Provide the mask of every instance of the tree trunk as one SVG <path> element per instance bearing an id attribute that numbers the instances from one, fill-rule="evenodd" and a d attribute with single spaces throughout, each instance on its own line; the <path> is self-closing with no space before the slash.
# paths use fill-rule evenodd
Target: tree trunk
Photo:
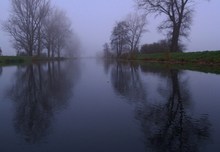
<path id="1" fill-rule="evenodd" d="M 180 32 L 180 27 L 176 25 L 174 25 L 173 31 L 172 35 L 170 48 L 170 52 L 178 52 L 179 50 L 178 51 L 179 46 L 178 48 L 179 44 L 179 32 L 180 34 L 179 30 Z"/>
<path id="2" fill-rule="evenodd" d="M 38 42 L 37 55 L 40 56 L 41 54 L 42 44 L 41 35 L 40 31 L 41 32 L 39 27 L 38 32 Z"/>
<path id="3" fill-rule="evenodd" d="M 49 59 L 51 55 L 50 56 L 51 52 L 50 46 L 47 46 L 48 56 Z"/>

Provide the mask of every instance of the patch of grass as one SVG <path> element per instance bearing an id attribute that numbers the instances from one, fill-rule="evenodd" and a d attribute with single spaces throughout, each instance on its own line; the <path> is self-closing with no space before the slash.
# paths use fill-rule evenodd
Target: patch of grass
<path id="1" fill-rule="evenodd" d="M 220 66 L 211 65 L 213 66 L 207 65 L 201 65 L 189 63 L 187 64 L 168 64 L 154 63 L 139 61 L 138 61 L 141 67 L 152 69 L 156 69 L 160 70 L 169 69 L 186 70 L 198 71 L 200 72 L 209 73 L 220 74 Z"/>
<path id="2" fill-rule="evenodd" d="M 31 57 L 27 57 L 17 56 L 0 56 L 0 65 L 5 65 L 18 64 L 31 62 Z"/>
<path id="3" fill-rule="evenodd" d="M 165 61 L 170 62 L 187 63 L 192 63 L 209 64 L 220 64 L 220 51 L 205 51 L 203 52 L 196 52 L 178 53 L 164 53 L 146 54 L 140 54 L 136 55 L 135 59 L 137 60 L 154 61 Z"/>

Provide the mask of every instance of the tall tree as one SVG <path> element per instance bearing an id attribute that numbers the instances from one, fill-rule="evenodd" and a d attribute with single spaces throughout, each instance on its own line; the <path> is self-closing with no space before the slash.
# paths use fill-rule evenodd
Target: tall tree
<path id="1" fill-rule="evenodd" d="M 159 29 L 160 30 L 166 30 L 171 43 L 170 44 L 170 51 L 173 52 L 179 51 L 178 50 L 180 38 L 181 36 L 186 37 L 188 36 L 191 24 L 192 18 L 192 14 L 194 9 L 192 4 L 196 1 L 194 0 L 145 0 L 137 0 L 137 3 L 139 7 L 146 10 L 147 14 L 152 13 L 153 13 L 157 15 L 163 15 L 165 16 L 165 20 L 160 24 Z"/>
<path id="2" fill-rule="evenodd" d="M 47 16 L 49 9 L 49 0 L 11 0 L 11 3 L 12 7 L 10 16 L 8 20 L 4 25 L 4 29 L 13 37 L 14 41 L 14 45 L 13 45 L 18 52 L 18 53 L 21 51 L 25 51 L 27 55 L 31 56 L 38 53 L 36 51 L 40 44 L 39 41 L 40 31 L 43 19 Z"/>
<path id="3" fill-rule="evenodd" d="M 140 15 L 136 13 L 132 14 L 129 14 L 126 19 L 127 20 L 125 20 L 128 26 L 129 41 L 128 42 L 130 49 L 130 53 L 132 53 L 136 51 L 137 49 L 138 51 L 138 47 L 140 40 L 140 39 L 142 35 L 146 30 L 144 28 L 146 24 L 146 16 L 144 15 Z"/>
<path id="4" fill-rule="evenodd" d="M 138 50 L 138 46 L 142 35 L 146 30 L 144 28 L 146 24 L 146 15 L 140 15 L 137 13 L 133 13 L 135 14 L 130 14 L 123 20 L 119 22 L 117 22 L 113 29 L 111 37 L 111 47 L 113 51 L 115 51 L 117 57 L 121 56 L 124 53 L 133 53 Z"/>
<path id="5" fill-rule="evenodd" d="M 68 18 L 64 12 L 60 10 L 56 9 L 55 10 L 51 10 L 49 15 L 45 21 L 44 24 L 44 44 L 47 49 L 48 55 L 48 57 L 55 57 L 56 53 L 59 58 L 61 54 L 61 50 L 65 47 L 67 41 L 73 34 L 72 30 L 71 29 L 71 24 Z"/>
<path id="6" fill-rule="evenodd" d="M 126 21 L 121 21 L 117 23 L 116 24 L 112 32 L 111 39 L 111 44 L 112 50 L 116 52 L 116 56 L 119 57 L 121 56 L 123 52 L 128 51 L 128 47 L 127 45 L 129 40 L 128 31 L 128 25 Z"/>
<path id="7" fill-rule="evenodd" d="M 67 40 L 68 39 L 73 35 L 73 33 L 71 27 L 71 23 L 69 19 L 66 15 L 64 11 L 58 10 L 57 9 L 56 16 L 56 22 L 53 24 L 56 24 L 57 29 L 56 32 L 57 33 L 56 38 L 56 43 L 55 50 L 57 54 L 58 57 L 61 57 L 61 52 L 64 47 L 65 47 Z"/>

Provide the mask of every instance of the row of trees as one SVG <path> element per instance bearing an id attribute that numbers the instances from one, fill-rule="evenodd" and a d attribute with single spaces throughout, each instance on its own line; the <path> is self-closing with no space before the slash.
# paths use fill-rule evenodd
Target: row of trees
<path id="1" fill-rule="evenodd" d="M 34 55 L 40 56 L 46 53 L 48 57 L 53 57 L 57 56 L 60 57 L 62 53 L 64 54 L 63 50 L 67 49 L 73 41 L 75 41 L 75 35 L 74 35 L 71 27 L 71 23 L 69 19 L 66 15 L 64 11 L 58 9 L 51 6 L 50 0 L 11 0 L 11 11 L 9 19 L 5 22 L 3 26 L 5 31 L 8 32 L 13 39 L 13 46 L 17 51 L 17 55 L 22 55 L 20 54 L 31 56 L 36 56 Z M 76 49 L 75 47 L 71 49 Z M 70 39 L 72 42 L 69 42 Z"/>
<path id="2" fill-rule="evenodd" d="M 167 35 L 166 46 L 161 50 L 167 50 L 171 52 L 175 52 L 182 51 L 183 46 L 180 42 L 182 37 L 188 37 L 191 26 L 192 21 L 192 17 L 194 10 L 194 5 L 197 0 L 140 0 L 136 0 L 136 3 L 139 9 L 144 10 L 146 15 L 153 14 L 156 16 L 163 16 L 164 19 L 158 27 L 159 30 Z M 111 50 L 114 51 L 117 57 L 121 55 L 124 52 L 128 51 L 131 53 L 138 49 L 138 45 L 141 36 L 144 31 L 144 27 L 146 23 L 146 17 L 134 16 L 129 18 L 131 19 L 118 22 L 115 26 L 112 32 L 111 41 Z M 158 45 L 155 47 L 161 47 L 160 43 L 164 43 L 161 41 L 150 46 L 145 45 L 144 48 Z M 106 51 L 106 47 L 104 47 L 104 51 Z M 168 49 L 166 48 L 168 43 Z M 149 50 L 152 52 L 153 50 Z M 107 54 L 109 53 L 105 53 L 105 55 Z M 162 52 L 164 51 L 159 51 Z"/>
<path id="3" fill-rule="evenodd" d="M 146 16 L 144 15 L 140 15 L 136 13 L 134 14 L 129 14 L 124 20 L 117 22 L 113 29 L 110 40 L 110 45 L 107 43 L 104 44 L 104 56 L 115 55 L 113 56 L 119 57 L 124 53 L 134 53 L 138 50 L 138 46 L 140 42 L 140 39 L 142 35 L 146 30 L 145 31 L 146 20 Z"/>

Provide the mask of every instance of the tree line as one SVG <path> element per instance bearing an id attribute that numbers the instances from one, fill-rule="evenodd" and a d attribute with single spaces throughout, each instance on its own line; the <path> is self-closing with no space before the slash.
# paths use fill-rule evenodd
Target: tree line
<path id="1" fill-rule="evenodd" d="M 64 11 L 52 6 L 50 0 L 11 0 L 11 9 L 9 18 L 3 25 L 4 31 L 8 32 L 12 38 L 13 46 L 16 50 L 18 55 L 36 56 L 59 57 L 69 54 L 67 56 L 75 54 L 71 51 L 77 50 L 76 46 L 72 46 L 72 44 L 76 44 L 77 39 L 73 31 L 70 19 L 67 16 Z"/>
<path id="2" fill-rule="evenodd" d="M 105 44 L 103 49 L 104 53 L 104 57 L 112 56 L 117 57 L 124 56 L 121 54 L 131 54 L 135 52 L 140 52 L 139 49 L 140 38 L 146 30 L 144 28 L 146 24 L 146 16 L 152 14 L 156 16 L 163 16 L 163 20 L 158 27 L 159 31 L 164 33 L 167 37 L 167 39 L 151 44 L 146 44 L 142 46 L 141 53 L 165 52 L 163 51 L 170 52 L 180 52 L 184 50 L 184 45 L 180 42 L 184 36 L 185 38 L 189 36 L 192 20 L 193 13 L 195 8 L 196 0 L 162 0 L 164 1 L 158 0 L 136 0 L 137 7 L 145 13 L 144 17 L 135 15 L 125 20 L 116 23 L 112 31 L 110 40 L 110 44 Z"/>
<path id="3" fill-rule="evenodd" d="M 112 56 L 119 57 L 126 53 L 132 54 L 137 52 L 141 37 L 146 30 L 145 31 L 146 19 L 146 15 L 141 15 L 137 13 L 133 13 L 135 14 L 129 14 L 124 20 L 117 22 L 113 28 L 113 29 L 110 40 L 110 44 L 106 43 L 105 43 L 103 47 L 104 52 L 104 56 Z"/>

